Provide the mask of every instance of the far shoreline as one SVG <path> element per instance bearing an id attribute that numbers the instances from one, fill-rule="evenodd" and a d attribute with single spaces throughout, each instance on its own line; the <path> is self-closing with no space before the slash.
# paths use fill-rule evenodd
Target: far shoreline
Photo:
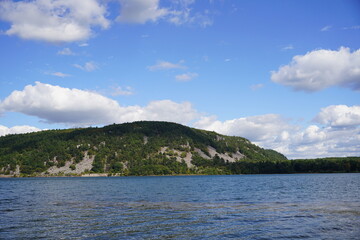
<path id="1" fill-rule="evenodd" d="M 305 173 L 270 173 L 248 174 L 213 174 L 215 175 L 207 174 L 180 174 L 158 175 L 110 175 L 106 173 L 87 174 L 81 175 L 47 175 L 49 176 L 43 175 L 33 175 L 35 176 L 29 175 L 25 176 L 7 175 L 0 175 L 0 179 L 19 178 L 102 178 L 107 177 L 105 178 L 112 177 L 168 177 L 175 176 L 173 177 L 180 176 L 232 176 L 239 175 L 237 176 L 243 175 L 241 176 L 248 175 L 288 175 L 309 174 L 353 174 L 360 173 L 360 172 L 317 172 L 309 173 L 303 172 Z"/>

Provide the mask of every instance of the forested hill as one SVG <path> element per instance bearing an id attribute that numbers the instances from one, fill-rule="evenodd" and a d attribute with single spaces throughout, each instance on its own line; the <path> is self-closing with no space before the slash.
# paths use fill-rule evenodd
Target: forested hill
<path id="1" fill-rule="evenodd" d="M 219 174 L 264 173 L 320 172 L 355 172 L 360 170 L 360 158 L 335 159 L 319 161 L 311 160 L 291 161 L 276 151 L 263 149 L 253 144 L 246 138 L 225 136 L 214 132 L 195 129 L 174 123 L 164 122 L 143 121 L 137 122 L 111 125 L 100 128 L 70 129 L 64 130 L 51 130 L 25 134 L 11 135 L 0 137 L 0 174 L 7 175 L 25 176 L 34 175 L 38 176 L 79 175 L 90 173 L 105 173 L 111 175 L 157 175 L 180 174 Z"/>

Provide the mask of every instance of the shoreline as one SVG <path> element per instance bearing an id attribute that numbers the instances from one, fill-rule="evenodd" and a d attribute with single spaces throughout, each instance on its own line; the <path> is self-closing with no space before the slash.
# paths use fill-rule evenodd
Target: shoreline
<path id="1" fill-rule="evenodd" d="M 51 178 L 78 177 L 82 177 L 86 178 L 91 177 L 150 177 L 169 176 L 221 176 L 240 175 L 246 175 L 244 174 L 238 174 L 218 175 L 198 174 L 179 174 L 159 175 L 110 175 L 107 173 L 95 173 L 97 174 L 93 174 L 73 175 L 29 175 L 25 176 L 13 175 L 0 175 L 0 179 L 3 178 Z"/>
<path id="2" fill-rule="evenodd" d="M 360 173 L 360 172 L 324 172 L 308 173 L 304 172 L 306 173 L 281 173 L 259 174 L 221 174 L 217 175 L 201 174 L 180 174 L 158 175 L 110 175 L 107 173 L 96 173 L 92 174 L 74 175 L 38 175 L 30 176 L 32 175 L 27 176 L 5 175 L 0 175 L 0 179 L 17 178 L 67 178 L 76 177 L 81 178 L 81 177 L 85 178 L 89 178 L 94 177 L 92 178 L 101 177 L 158 177 L 175 176 L 173 177 L 180 176 L 223 176 L 244 175 L 285 175 L 306 174 L 341 174 L 356 173 Z"/>
<path id="3" fill-rule="evenodd" d="M 93 173 L 95 174 L 90 174 L 72 175 L 27 175 L 23 176 L 19 175 L 0 175 L 0 178 L 30 178 L 28 177 L 41 178 L 57 177 L 61 178 L 62 177 L 110 177 L 108 173 Z"/>

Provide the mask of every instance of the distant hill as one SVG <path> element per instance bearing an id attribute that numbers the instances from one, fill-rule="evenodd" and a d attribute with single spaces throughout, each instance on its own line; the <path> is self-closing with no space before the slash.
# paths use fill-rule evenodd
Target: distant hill
<path id="1" fill-rule="evenodd" d="M 50 176 L 71 175 L 100 174 L 124 176 L 131 175 L 159 175 L 182 174 L 220 174 L 275 173 L 313 172 L 307 168 L 316 160 L 299 160 L 299 166 L 293 161 L 288 160 L 285 156 L 273 150 L 266 150 L 255 145 L 245 138 L 225 136 L 214 132 L 200 130 L 169 122 L 142 121 L 138 122 L 111 125 L 100 128 L 93 128 L 58 130 L 51 130 L 25 134 L 9 135 L 0 138 L 0 174 L 5 175 L 28 176 Z M 360 170 L 360 158 L 333 159 L 326 162 L 336 163 L 334 166 L 330 164 L 328 169 L 316 168 L 315 172 L 355 172 Z"/>

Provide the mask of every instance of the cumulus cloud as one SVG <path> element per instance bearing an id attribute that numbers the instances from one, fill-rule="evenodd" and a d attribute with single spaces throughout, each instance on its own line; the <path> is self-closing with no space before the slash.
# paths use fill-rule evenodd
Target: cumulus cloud
<path id="1" fill-rule="evenodd" d="M 84 125 L 99 124 L 103 122 L 103 121 L 109 123 L 108 119 L 111 118 L 112 112 L 119 107 L 118 103 L 112 100 L 92 92 L 75 89 L 62 88 L 62 87 L 36 82 L 35 86 L 29 85 L 25 87 L 23 91 L 13 91 L 7 98 L 2 101 L 0 106 L 3 111 L 10 111 L 19 112 L 28 115 L 38 117 L 49 123 L 59 123 Z"/>
<path id="2" fill-rule="evenodd" d="M 74 126 L 84 126 L 128 122 L 139 120 L 157 120 L 170 121 L 187 124 L 199 116 L 197 112 L 189 102 L 177 103 L 169 100 L 153 101 L 146 106 L 122 106 L 116 101 L 93 92 L 76 89 L 72 89 L 36 82 L 36 85 L 28 85 L 21 91 L 14 91 L 0 103 L 0 112 L 10 111 L 38 117 L 48 123 L 59 123 Z"/>
<path id="3" fill-rule="evenodd" d="M 322 130 L 322 129 L 315 125 L 311 125 L 305 129 L 306 130 L 301 133 L 301 139 L 302 143 L 311 143 L 323 141 L 326 139 L 326 132 Z"/>
<path id="4" fill-rule="evenodd" d="M 142 115 L 137 120 L 145 119 L 146 120 L 161 120 L 176 122 L 180 123 L 189 124 L 201 115 L 193 108 L 191 103 L 187 102 L 177 103 L 170 100 L 161 100 L 159 101 L 152 101 L 146 106 L 142 109 Z"/>
<path id="5" fill-rule="evenodd" d="M 108 28 L 110 23 L 105 17 L 106 12 L 106 8 L 97 1 L 93 0 L 72 1 L 70 0 L 35 0 L 31 1 L 0 1 L 0 18 L 11 23 L 11 27 L 4 32 L 8 35 L 15 35 L 25 39 L 38 40 L 57 43 L 60 42 L 70 42 L 83 40 L 87 39 L 91 36 L 93 27 L 100 27 L 104 29 Z"/>
<path id="6" fill-rule="evenodd" d="M 159 61 L 154 65 L 146 67 L 151 71 L 161 70 L 176 69 L 186 69 L 187 67 L 183 65 L 182 64 L 183 61 L 181 61 L 178 63 L 173 63 L 165 61 Z"/>
<path id="7" fill-rule="evenodd" d="M 84 71 L 90 72 L 94 71 L 98 69 L 98 65 L 96 63 L 92 62 L 87 62 L 83 65 L 75 64 L 73 66 Z"/>
<path id="8" fill-rule="evenodd" d="M 315 121 L 332 127 L 352 127 L 359 126 L 360 124 L 360 106 L 352 106 L 350 107 L 346 105 L 332 105 L 321 109 L 320 113 L 315 117 Z"/>
<path id="9" fill-rule="evenodd" d="M 280 115 L 274 114 L 267 114 L 265 115 L 253 116 L 223 121 L 224 122 L 215 119 L 217 118 L 213 116 L 209 117 L 203 117 L 197 122 L 195 124 L 196 127 L 212 131 L 215 131 L 227 135 L 241 136 L 249 139 L 255 142 L 264 142 L 262 143 L 276 141 L 281 135 L 284 139 L 286 136 L 286 132 L 292 131 L 293 127 L 286 122 Z"/>
<path id="10" fill-rule="evenodd" d="M 189 73 L 180 74 L 175 76 L 176 80 L 182 82 L 190 81 L 191 80 L 199 76 L 198 75 L 197 73 L 187 72 Z"/>
<path id="11" fill-rule="evenodd" d="M 10 23 L 10 27 L 3 32 L 7 35 L 14 35 L 24 39 L 45 41 L 53 43 L 80 42 L 86 40 L 93 35 L 93 31 L 98 28 L 106 29 L 110 26 L 111 20 L 107 19 L 107 8 L 110 1 L 90 0 L 73 1 L 71 0 L 29 0 L 25 1 L 9 0 L 4 1 L 0 1 L 0 19 Z M 204 27 L 212 25 L 213 21 L 209 16 L 211 15 L 207 9 L 202 12 L 193 12 L 190 6 L 196 1 L 171 1 L 169 8 L 160 7 L 159 0 L 118 0 L 120 3 L 120 15 L 115 19 L 119 22 L 128 23 L 143 24 L 150 21 L 157 22 L 160 18 L 175 25 L 192 24 L 196 24 Z M 84 43 L 79 46 L 88 46 Z"/>
<path id="12" fill-rule="evenodd" d="M 156 21 L 160 18 L 168 14 L 169 13 L 167 9 L 159 7 L 159 0 L 119 0 L 121 4 L 121 10 L 120 14 L 117 18 L 117 21 L 129 23 L 144 23 L 148 21 Z"/>
<path id="13" fill-rule="evenodd" d="M 355 90 L 360 90 L 360 49 L 351 52 L 349 48 L 341 47 L 338 51 L 326 50 L 323 49 L 311 51 L 304 55 L 300 55 L 293 57 L 292 61 L 290 64 L 280 67 L 278 71 L 272 71 L 271 78 L 272 81 L 292 88 L 296 90 L 310 91 L 308 92 L 318 91 L 331 86 L 337 86 L 346 87 Z"/>
<path id="14" fill-rule="evenodd" d="M 322 157 L 345 156 L 358 156 L 360 153 L 360 129 L 358 128 L 351 129 L 347 129 L 327 127 L 322 128 L 313 125 L 306 128 L 305 130 L 293 133 L 294 134 L 288 143 L 283 142 L 283 153 L 293 158 L 309 158 Z"/>
<path id="15" fill-rule="evenodd" d="M 24 125 L 20 126 L 16 126 L 9 128 L 5 126 L 0 125 L 0 136 L 3 136 L 11 134 L 16 134 L 25 133 L 41 131 L 41 129 L 32 126 Z"/>

